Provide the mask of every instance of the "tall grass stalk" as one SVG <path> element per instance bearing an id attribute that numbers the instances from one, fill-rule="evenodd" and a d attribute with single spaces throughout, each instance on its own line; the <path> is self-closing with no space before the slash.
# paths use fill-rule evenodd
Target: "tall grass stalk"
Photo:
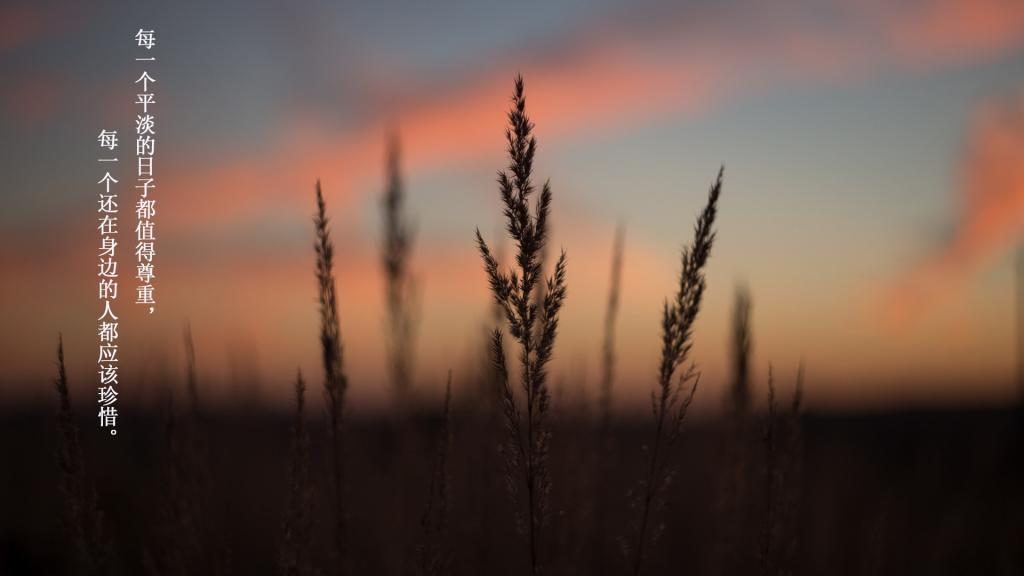
<path id="1" fill-rule="evenodd" d="M 680 373 L 675 383 L 677 369 L 688 360 L 692 344 L 693 326 L 699 312 L 706 283 L 704 272 L 715 237 L 713 228 L 724 170 L 722 168 L 709 190 L 708 201 L 696 223 L 693 244 L 683 247 L 678 291 L 673 301 L 664 303 L 662 319 L 662 351 L 657 388 L 652 393 L 652 409 L 655 426 L 654 442 L 648 448 L 648 466 L 646 475 L 637 494 L 640 519 L 636 526 L 632 549 L 632 571 L 634 575 L 640 574 L 649 547 L 659 536 L 661 523 L 652 528 L 653 515 L 666 504 L 665 495 L 675 472 L 672 462 L 673 447 L 682 429 L 682 425 L 699 383 L 699 375 L 692 365 Z"/>
<path id="2" fill-rule="evenodd" d="M 588 463 L 592 479 L 592 491 L 588 500 L 582 507 L 579 515 L 583 530 L 589 530 L 590 556 L 596 566 L 600 566 L 607 546 L 607 501 L 609 494 L 609 479 L 613 470 L 614 458 L 611 428 L 616 359 L 615 352 L 615 331 L 620 299 L 625 233 L 625 227 L 620 223 L 616 229 L 612 251 L 609 288 L 605 314 L 601 356 L 600 393 L 598 404 L 596 446 L 589 452 L 591 456 Z"/>
<path id="3" fill-rule="evenodd" d="M 194 468 L 188 441 L 182 432 L 180 423 L 176 420 L 172 393 L 168 392 L 166 421 L 164 425 L 164 449 L 161 459 L 158 523 L 156 528 L 158 543 L 148 552 L 153 555 L 154 572 L 164 575 L 185 575 L 199 570 L 202 554 L 201 539 L 197 533 L 203 528 L 198 519 L 194 478 L 190 472 Z"/>
<path id="4" fill-rule="evenodd" d="M 733 314 L 732 346 L 733 364 L 733 380 L 731 388 L 729 401 L 731 409 L 735 416 L 742 417 L 747 413 L 750 401 L 750 373 L 749 369 L 752 345 L 751 326 L 751 298 L 749 290 L 744 286 L 737 286 Z"/>
<path id="5" fill-rule="evenodd" d="M 449 465 L 452 438 L 451 415 L 451 371 L 449 371 L 446 389 L 441 430 L 439 436 L 429 485 L 428 504 L 421 521 L 423 532 L 423 541 L 419 550 L 420 573 L 424 576 L 437 576 L 450 573 L 450 553 L 448 541 L 448 529 L 451 504 L 451 487 Z"/>
<path id="6" fill-rule="evenodd" d="M 483 364 L 480 370 L 477 415 L 481 432 L 477 440 L 478 455 L 480 466 L 478 489 L 478 536 L 476 546 L 476 571 L 483 574 L 489 567 L 494 532 L 496 528 L 493 511 L 500 506 L 501 502 L 497 502 L 491 497 L 498 485 L 501 472 L 500 455 L 495 453 L 494 447 L 501 444 L 505 431 L 503 427 L 499 408 L 502 401 L 503 382 L 492 356 L 492 336 L 494 331 L 504 325 L 504 310 L 491 300 L 488 310 L 488 319 L 483 331 Z M 500 262 L 503 252 L 504 237 L 499 235 L 496 260 Z"/>
<path id="7" fill-rule="evenodd" d="M 400 171 L 400 148 L 398 136 L 393 133 L 388 138 L 386 157 L 386 186 L 382 201 L 383 224 L 384 234 L 382 252 L 382 262 L 386 283 L 386 301 L 388 321 L 388 350 L 390 358 L 389 366 L 394 390 L 400 400 L 408 395 L 413 371 L 413 338 L 415 325 L 414 300 L 415 285 L 409 269 L 409 263 L 412 244 L 412 232 L 405 214 L 406 197 Z"/>
<path id="8" fill-rule="evenodd" d="M 550 400 L 546 369 L 552 355 L 558 326 L 558 316 L 566 295 L 566 256 L 563 250 L 551 276 L 547 280 L 543 299 L 539 302 L 533 298 L 542 278 L 541 260 L 547 241 L 547 228 L 552 196 L 549 182 L 543 185 L 533 208 L 529 198 L 536 192 L 531 177 L 537 142 L 532 135 L 533 126 L 526 114 L 523 79 L 516 77 L 506 137 L 510 161 L 508 170 L 499 173 L 498 182 L 509 234 L 516 244 L 516 264 L 507 274 L 499 270 L 499 265 L 477 229 L 476 236 L 494 299 L 503 311 L 511 335 L 520 347 L 518 358 L 521 370 L 521 386 L 525 401 L 521 409 L 510 382 L 505 357 L 502 330 L 495 329 L 492 340 L 492 359 L 502 382 L 501 403 L 508 435 L 502 446 L 508 492 L 518 513 L 517 525 L 527 537 L 531 574 L 539 574 L 542 568 L 539 550 L 542 530 L 547 520 L 550 483 L 547 461 L 550 442 L 549 418 Z M 521 487 L 526 490 L 525 504 L 520 506 L 519 491 Z"/>
<path id="9" fill-rule="evenodd" d="M 190 325 L 186 324 L 183 335 L 186 357 L 186 382 L 190 405 L 193 416 L 198 416 L 200 407 L 199 399 L 198 380 L 194 342 Z"/>
<path id="10" fill-rule="evenodd" d="M 747 559 L 747 555 L 737 555 L 735 550 L 746 550 L 753 545 L 745 540 L 751 536 L 745 528 L 749 525 L 751 496 L 758 488 L 758 477 L 750 473 L 756 446 L 756 433 L 750 411 L 750 359 L 753 346 L 752 327 L 752 301 L 749 289 L 742 285 L 736 287 L 732 319 L 732 329 L 729 342 L 732 368 L 731 381 L 724 399 L 725 410 L 727 418 L 722 452 L 723 460 L 723 478 L 718 505 L 718 534 L 714 541 L 714 556 L 724 572 L 736 572 Z"/>
<path id="11" fill-rule="evenodd" d="M 612 256 L 609 291 L 604 321 L 604 328 L 602 350 L 601 392 L 600 403 L 600 431 L 601 449 L 605 450 L 611 418 L 613 386 L 615 373 L 615 330 L 620 298 L 625 232 L 624 226 L 620 224 L 616 230 Z"/>
<path id="12" fill-rule="evenodd" d="M 347 537 L 347 512 L 345 504 L 345 472 L 343 443 L 345 402 L 347 380 L 343 365 L 343 356 L 333 264 L 334 249 L 330 234 L 320 180 L 316 184 L 316 194 L 317 212 L 314 218 L 316 241 L 314 246 L 317 258 L 316 267 L 320 323 L 320 338 L 325 376 L 324 384 L 331 458 L 331 486 L 334 497 L 335 551 L 340 572 L 346 573 L 349 561 Z"/>
<path id="13" fill-rule="evenodd" d="M 99 575 L 109 573 L 107 546 L 103 531 L 103 514 L 99 507 L 94 487 L 86 473 L 78 428 L 74 421 L 64 357 L 62 336 L 59 334 L 57 353 L 57 376 L 55 380 L 55 387 L 58 397 L 58 438 L 57 461 L 61 474 L 59 487 L 63 497 L 64 525 L 72 545 L 73 555 L 79 572 L 88 575 Z"/>
<path id="14" fill-rule="evenodd" d="M 769 365 L 768 376 L 768 415 L 763 438 L 765 458 L 765 465 L 764 470 L 766 490 L 766 496 L 765 517 L 762 526 L 759 548 L 759 562 L 761 574 L 765 576 L 775 573 L 774 546 L 775 548 L 778 528 L 779 488 L 781 471 L 778 465 L 778 432 L 776 394 L 773 375 L 773 369 Z"/>
<path id="15" fill-rule="evenodd" d="M 300 369 L 297 373 L 294 387 L 295 399 L 295 416 L 292 427 L 290 454 L 288 469 L 288 495 L 279 560 L 278 573 L 284 576 L 310 576 L 313 572 L 310 557 L 312 517 L 312 486 L 310 480 L 310 441 L 305 422 L 305 383 Z"/>
<path id="16" fill-rule="evenodd" d="M 187 324 L 182 334 L 185 348 L 186 392 L 189 404 L 182 418 L 176 417 L 172 392 L 168 390 L 167 417 L 164 428 L 164 453 L 162 458 L 157 530 L 160 544 L 147 551 L 151 555 L 155 570 L 162 574 L 187 574 L 202 570 L 213 571 L 219 568 L 228 553 L 226 539 L 219 549 L 214 546 L 213 515 L 209 511 L 211 504 L 211 478 L 208 466 L 208 440 L 204 435 L 197 375 L 195 349 L 190 328 Z"/>
<path id="17" fill-rule="evenodd" d="M 770 366 L 768 380 L 768 416 L 763 437 L 765 459 L 764 464 L 765 505 L 759 545 L 758 556 L 761 574 L 766 576 L 792 573 L 798 544 L 802 462 L 802 435 L 800 419 L 803 392 L 804 368 L 802 362 L 797 374 L 796 384 L 788 413 L 780 414 L 777 405 L 775 384 Z"/>

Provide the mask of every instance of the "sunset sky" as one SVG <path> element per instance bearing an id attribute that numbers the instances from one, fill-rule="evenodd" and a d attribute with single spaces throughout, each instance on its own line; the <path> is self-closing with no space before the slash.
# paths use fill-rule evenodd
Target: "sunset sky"
<path id="1" fill-rule="evenodd" d="M 770 362 L 786 389 L 803 358 L 811 408 L 982 403 L 1012 400 L 1016 355 L 1014 258 L 1024 230 L 1024 2 L 1017 0 L 626 2 L 619 0 L 458 2 L 338 3 L 327 2 L 5 3 L 0 7 L 0 136 L 4 209 L 0 211 L 1 306 L 4 325 L 0 403 L 49 396 L 57 331 L 63 331 L 76 394 L 95 394 L 97 197 L 99 130 L 116 128 L 132 144 L 135 80 L 145 67 L 156 80 L 157 313 L 147 318 L 129 299 L 130 278 L 122 278 L 122 398 L 152 398 L 161 375 L 178 379 L 182 371 L 181 329 L 192 323 L 201 375 L 221 402 L 245 394 L 271 400 L 285 397 L 296 365 L 320 380 L 312 222 L 314 181 L 322 179 L 337 248 L 341 323 L 354 406 L 378 404 L 386 394 L 383 291 L 379 252 L 385 135 L 390 127 L 400 134 L 410 215 L 416 230 L 413 264 L 421 306 L 415 386 L 426 394 L 437 390 L 449 366 L 466 387 L 480 361 L 490 299 L 472 234 L 477 226 L 494 244 L 502 226 L 495 172 L 505 166 L 503 130 L 513 77 L 521 72 L 539 144 L 536 175 L 550 180 L 554 194 L 552 242 L 569 253 L 568 295 L 555 355 L 554 379 L 568 397 L 596 390 L 613 236 L 619 221 L 626 229 L 617 398 L 624 406 L 644 401 L 656 373 L 661 302 L 673 291 L 682 247 L 719 165 L 725 164 L 725 183 L 705 305 L 696 329 L 694 357 L 706 376 L 697 404 L 717 409 L 728 377 L 729 318 L 737 284 L 751 287 L 757 386 L 762 390 Z M 133 37 L 139 27 L 156 30 L 155 64 L 137 64 Z"/>

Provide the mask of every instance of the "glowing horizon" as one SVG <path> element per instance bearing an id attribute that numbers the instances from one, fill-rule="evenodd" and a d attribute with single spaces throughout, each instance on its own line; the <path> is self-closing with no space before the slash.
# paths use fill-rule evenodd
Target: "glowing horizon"
<path id="1" fill-rule="evenodd" d="M 719 164 L 726 168 L 718 240 L 708 273 L 709 293 L 696 330 L 694 356 L 707 375 L 702 405 L 717 408 L 728 378 L 728 334 L 734 288 L 742 282 L 753 290 L 755 387 L 760 391 L 770 362 L 785 388 L 801 359 L 808 365 L 808 400 L 812 406 L 1011 400 L 1015 363 L 1013 251 L 1024 228 L 1024 8 L 1012 2 L 931 0 L 901 6 L 838 0 L 816 11 L 794 1 L 745 11 L 743 3 L 672 8 L 653 2 L 642 9 L 581 4 L 523 19 L 530 38 L 483 37 L 459 24 L 459 11 L 429 17 L 451 36 L 446 42 L 399 29 L 384 9 L 361 8 L 365 30 L 354 30 L 341 8 L 282 15 L 260 3 L 243 22 L 227 7 L 198 23 L 168 9 L 152 25 L 163 30 L 167 66 L 162 88 L 161 309 L 157 319 L 126 312 L 122 334 L 126 389 L 181 371 L 180 332 L 187 321 L 194 329 L 202 377 L 227 395 L 235 382 L 259 382 L 258 395 L 283 399 L 296 366 L 319 379 L 312 241 L 313 184 L 322 179 L 334 230 L 342 332 L 354 401 L 378 402 L 386 385 L 379 201 L 384 183 L 384 133 L 393 128 L 400 134 L 409 214 L 417 229 L 411 265 L 421 287 L 416 384 L 430 395 L 450 367 L 467 387 L 470 367 L 479 364 L 490 296 L 472 238 L 475 227 L 494 240 L 501 228 L 495 171 L 505 166 L 503 129 L 513 75 L 522 72 L 539 143 L 537 174 L 554 188 L 553 243 L 569 252 L 569 291 L 552 379 L 595 391 L 613 235 L 618 221 L 626 225 L 625 263 L 618 333 L 619 401 L 645 403 L 657 358 L 660 305 L 673 289 L 683 243 Z M 19 331 L 4 338 L 4 399 L 48 395 L 57 331 L 63 331 L 76 392 L 90 393 L 95 299 L 89 156 L 95 131 L 129 119 L 124 73 L 108 54 L 133 16 L 104 5 L 90 16 L 92 29 L 78 28 L 76 9 L 44 4 L 4 8 L 0 62 L 13 80 L 0 101 L 8 178 L 0 257 L 13 280 L 3 283 L 4 315 Z"/>

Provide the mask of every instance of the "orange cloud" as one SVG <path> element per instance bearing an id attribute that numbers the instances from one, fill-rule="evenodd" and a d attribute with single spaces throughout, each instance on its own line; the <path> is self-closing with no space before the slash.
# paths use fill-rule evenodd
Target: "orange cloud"
<path id="1" fill-rule="evenodd" d="M 1024 231 L 1024 93 L 1012 99 L 983 107 L 974 121 L 964 164 L 961 188 L 961 214 L 952 238 L 899 280 L 887 295 L 887 309 L 890 319 L 898 325 L 917 319 L 938 300 L 953 293 L 958 285 L 966 280 L 967 276 L 989 261 L 1000 256 L 1018 244 Z"/>
<path id="2" fill-rule="evenodd" d="M 523 71 L 527 81 L 527 97 L 543 142 L 608 132 L 624 125 L 703 110 L 751 90 L 792 80 L 837 81 L 881 65 L 940 65 L 948 61 L 978 59 L 1024 44 L 1024 5 L 1014 0 L 927 0 L 910 4 L 842 2 L 835 24 L 795 18 L 802 6 L 786 4 L 744 20 L 735 14 L 670 12 L 656 22 L 629 27 L 613 19 L 599 20 L 573 35 L 558 48 L 518 60 L 513 54 L 452 89 L 433 85 L 358 127 L 340 134 L 325 132 L 322 123 L 303 109 L 295 110 L 285 133 L 277 135 L 278 147 L 231 161 L 216 158 L 216 165 L 181 167 L 162 180 L 180 201 L 181 213 L 173 225 L 196 227 L 222 220 L 225 210 L 237 217 L 275 213 L 299 196 L 307 206 L 313 179 L 321 176 L 337 210 L 345 211 L 358 190 L 381 173 L 382 132 L 389 120 L 397 120 L 403 136 L 406 168 L 410 173 L 499 157 L 503 143 L 500 137 L 513 71 Z M 772 71 L 781 72 L 782 78 L 770 78 Z"/>
<path id="3" fill-rule="evenodd" d="M 992 54 L 1021 45 L 1024 41 L 1024 3 L 1014 0 L 930 0 L 926 2 L 902 4 L 897 17 L 888 19 L 881 13 L 879 19 L 890 43 L 903 55 L 919 62 L 930 63 L 963 60 Z M 882 12 L 891 11 L 890 3 L 874 7 Z"/>
<path id="4" fill-rule="evenodd" d="M 301 198 L 302 206 L 308 206 L 314 180 L 321 177 L 336 214 L 350 209 L 356 191 L 382 174 L 384 121 L 369 121 L 361 128 L 341 135 L 323 133 L 317 120 L 299 115 L 274 151 L 265 156 L 244 157 L 195 170 L 178 169 L 164 178 L 164 189 L 173 190 L 178 208 L 168 205 L 166 214 L 179 226 L 202 227 L 222 218 L 226 210 L 235 218 L 265 214 Z M 691 63 L 681 62 L 669 69 L 646 61 L 625 49 L 598 48 L 573 61 L 531 65 L 526 69 L 527 93 L 532 118 L 539 124 L 541 138 L 546 142 L 572 134 L 600 132 L 638 118 L 652 118 L 669 111 L 695 110 L 723 91 L 719 88 L 727 79 L 716 76 L 711 66 L 698 61 Z M 504 145 L 502 133 L 510 89 L 512 64 L 501 74 L 484 77 L 464 90 L 442 99 L 427 98 L 392 114 L 400 120 L 404 168 L 412 173 L 500 156 Z"/>

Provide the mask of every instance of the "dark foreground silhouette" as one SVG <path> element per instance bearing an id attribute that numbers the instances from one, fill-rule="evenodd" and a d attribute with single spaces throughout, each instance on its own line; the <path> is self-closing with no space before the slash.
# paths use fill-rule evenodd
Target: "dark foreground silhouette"
<path id="1" fill-rule="evenodd" d="M 766 443 L 767 415 L 751 416 L 746 425 L 695 419 L 679 439 L 679 466 L 668 492 L 664 529 L 650 549 L 644 574 L 1019 574 L 1024 567 L 1021 434 L 1016 414 L 1009 411 L 802 416 L 798 465 L 777 472 Z M 115 442 L 100 434 L 87 414 L 76 414 L 87 476 L 95 483 L 108 549 L 109 574 L 169 573 L 172 565 L 190 574 L 278 574 L 289 499 L 292 415 L 251 412 L 193 414 L 183 408 L 170 420 L 168 412 L 130 412 Z M 524 538 L 516 532 L 515 512 L 508 504 L 499 454 L 500 420 L 489 412 L 453 402 L 444 478 L 438 477 L 437 457 L 443 414 L 421 412 L 403 420 L 351 418 L 345 445 L 348 571 L 354 574 L 523 574 L 529 571 Z M 552 478 L 551 511 L 542 546 L 545 574 L 625 574 L 633 570 L 621 546 L 635 512 L 628 508 L 646 459 L 640 447 L 650 436 L 647 419 L 613 421 L 603 450 L 592 420 L 563 413 L 555 423 L 549 464 Z M 79 571 L 66 534 L 56 409 L 10 410 L 0 417 L 0 574 L 72 574 Z M 336 573 L 327 434 L 321 410 L 308 410 L 310 516 L 306 554 L 312 573 Z M 437 498 L 439 481 L 446 483 L 444 502 Z"/>

